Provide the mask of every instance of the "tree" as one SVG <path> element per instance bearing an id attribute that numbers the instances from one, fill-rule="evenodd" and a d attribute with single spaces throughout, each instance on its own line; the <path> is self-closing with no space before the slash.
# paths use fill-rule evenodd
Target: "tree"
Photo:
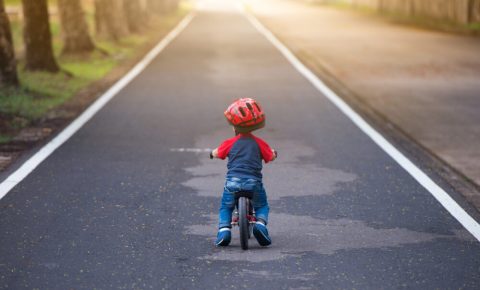
<path id="1" fill-rule="evenodd" d="M 126 16 L 127 24 L 130 32 L 137 33 L 141 31 L 144 25 L 149 20 L 144 16 L 146 16 L 142 7 L 140 0 L 123 0 L 124 4 L 124 9 Z"/>
<path id="2" fill-rule="evenodd" d="M 8 17 L 5 10 L 4 1 L 0 0 L 0 86 L 18 86 L 18 78 L 17 74 L 15 57 L 12 38 L 10 25 Z"/>
<path id="3" fill-rule="evenodd" d="M 176 10 L 178 8 L 179 4 L 180 1 L 178 0 L 164 0 L 167 1 L 167 6 L 168 12 L 172 12 Z"/>
<path id="4" fill-rule="evenodd" d="M 178 0 L 147 0 L 147 5 L 148 9 L 151 13 L 158 14 L 163 14 L 171 12 L 177 8 L 178 6 Z"/>
<path id="5" fill-rule="evenodd" d="M 62 35 L 64 42 L 64 46 L 61 54 L 72 54 L 89 52 L 94 50 L 95 46 L 90 36 L 87 23 L 85 18 L 85 14 L 81 6 L 80 0 L 58 0 L 58 6 L 60 17 L 62 31 Z"/>
<path id="6" fill-rule="evenodd" d="M 96 30 L 97 34 L 103 37 L 117 41 L 122 37 L 126 36 L 129 32 L 127 23 L 125 20 L 124 12 L 123 1 L 115 0 L 95 0 L 95 18 Z"/>
<path id="7" fill-rule="evenodd" d="M 26 50 L 26 69 L 32 71 L 40 70 L 52 72 L 59 72 L 59 67 L 54 57 L 52 43 L 52 39 L 49 22 L 48 5 L 46 0 L 22 0 L 23 13 L 25 18 L 24 29 L 24 39 Z"/>
<path id="8" fill-rule="evenodd" d="M 470 0 L 468 4 L 468 22 L 471 23 L 480 22 L 480 0 Z"/>

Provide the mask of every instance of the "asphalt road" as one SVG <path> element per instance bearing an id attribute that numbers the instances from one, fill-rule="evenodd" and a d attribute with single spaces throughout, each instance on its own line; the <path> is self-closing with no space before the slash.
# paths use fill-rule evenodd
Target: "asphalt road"
<path id="1" fill-rule="evenodd" d="M 200 10 L 183 33 L 162 52 L 149 67 L 76 134 L 0 201 L 0 289 L 210 289 L 243 288 L 268 289 L 328 289 L 337 288 L 378 289 L 406 288 L 419 289 L 478 289 L 480 285 L 480 244 L 426 191 L 304 79 L 280 54 L 239 12 L 215 6 L 217 11 Z M 231 247 L 220 249 L 213 246 L 216 230 L 216 217 L 223 185 L 225 162 L 209 160 L 207 154 L 176 150 L 180 148 L 213 148 L 232 134 L 221 113 L 234 97 L 256 96 L 267 112 L 267 127 L 257 133 L 280 151 L 279 159 L 265 167 L 265 183 L 271 207 L 270 230 L 274 245 L 263 249 L 255 244 L 246 252 L 240 250 L 237 231 Z"/>

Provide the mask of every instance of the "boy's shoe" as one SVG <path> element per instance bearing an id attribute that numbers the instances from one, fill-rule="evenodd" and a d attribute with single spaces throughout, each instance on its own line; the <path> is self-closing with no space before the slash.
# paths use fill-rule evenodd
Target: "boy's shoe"
<path id="1" fill-rule="evenodd" d="M 254 226 L 253 229 L 253 234 L 258 242 L 261 246 L 267 246 L 271 244 L 271 239 L 268 233 L 268 231 L 266 225 L 259 221 L 257 221 Z"/>
<path id="2" fill-rule="evenodd" d="M 231 238 L 231 229 L 227 227 L 226 227 L 219 229 L 215 243 L 215 246 L 220 247 L 227 246 L 230 244 Z"/>

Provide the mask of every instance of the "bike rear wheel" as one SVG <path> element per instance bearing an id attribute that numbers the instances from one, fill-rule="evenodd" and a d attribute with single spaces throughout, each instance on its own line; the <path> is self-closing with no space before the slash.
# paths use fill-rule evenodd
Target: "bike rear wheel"
<path id="1" fill-rule="evenodd" d="M 247 216 L 248 212 L 248 199 L 245 197 L 240 197 L 238 201 L 239 222 L 240 241 L 241 247 L 244 251 L 248 249 L 249 229 L 249 221 Z"/>
<path id="2" fill-rule="evenodd" d="M 248 229 L 248 238 L 250 239 L 253 235 L 253 226 L 251 222 L 251 220 L 249 220 Z M 248 214 L 253 217 L 254 215 L 253 208 L 251 200 L 248 200 Z"/>

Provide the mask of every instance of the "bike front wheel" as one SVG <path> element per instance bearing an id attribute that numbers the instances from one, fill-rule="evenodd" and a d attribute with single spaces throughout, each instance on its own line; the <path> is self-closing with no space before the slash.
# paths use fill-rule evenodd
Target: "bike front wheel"
<path id="1" fill-rule="evenodd" d="M 241 247 L 244 251 L 248 249 L 249 229 L 249 221 L 247 216 L 248 212 L 248 199 L 245 197 L 240 197 L 238 201 L 239 222 L 240 240 Z"/>

